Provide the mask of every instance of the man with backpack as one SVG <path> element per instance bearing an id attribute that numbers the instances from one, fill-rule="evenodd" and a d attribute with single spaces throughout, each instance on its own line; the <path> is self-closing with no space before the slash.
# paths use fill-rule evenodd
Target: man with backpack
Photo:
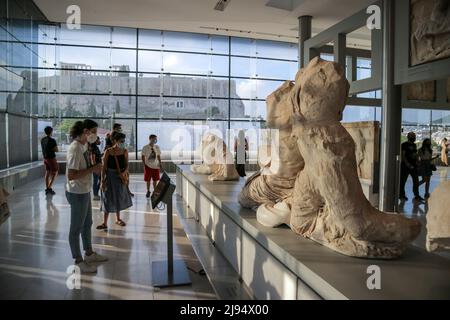
<path id="1" fill-rule="evenodd" d="M 155 188 L 160 178 L 160 172 L 162 169 L 162 164 L 160 156 L 161 154 L 160 148 L 157 144 L 157 136 L 152 133 L 149 137 L 149 144 L 145 145 L 142 150 L 141 157 L 143 162 L 144 168 L 144 180 L 146 181 L 147 189 L 146 197 L 149 198 L 150 196 L 150 181 L 153 181 L 153 187 Z"/>

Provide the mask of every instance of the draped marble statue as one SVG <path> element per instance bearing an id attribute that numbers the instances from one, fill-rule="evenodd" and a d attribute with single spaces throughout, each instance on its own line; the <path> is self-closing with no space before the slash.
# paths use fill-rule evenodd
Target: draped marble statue
<path id="1" fill-rule="evenodd" d="M 198 151 L 199 152 L 202 164 L 195 164 L 191 165 L 191 172 L 199 174 L 209 174 L 208 179 L 211 181 L 239 180 L 239 176 L 234 165 L 232 156 L 225 143 L 221 138 L 211 133 L 206 133 L 202 139 L 201 145 Z"/>
<path id="2" fill-rule="evenodd" d="M 315 241 L 345 255 L 368 258 L 394 258 L 399 256 L 408 244 L 418 236 L 422 225 L 416 220 L 408 219 L 401 215 L 381 212 L 374 208 L 364 196 L 358 176 L 354 141 L 340 122 L 348 93 L 349 87 L 344 70 L 339 64 L 314 58 L 303 71 L 299 71 L 294 88 L 287 93 L 293 109 L 292 115 L 293 121 L 291 137 L 296 141 L 302 163 L 295 180 L 294 186 L 286 198 L 270 199 L 258 207 L 257 212 L 258 221 L 267 226 L 275 226 L 285 223 L 289 225 L 293 231 L 300 235 Z"/>
<path id="3" fill-rule="evenodd" d="M 427 214 L 427 228 L 426 247 L 428 251 L 450 250 L 450 196 L 450 181 L 445 181 L 440 183 L 432 193 L 428 202 L 429 206 Z"/>
<path id="4" fill-rule="evenodd" d="M 294 84 L 290 81 L 285 81 L 282 85 L 266 98 L 267 112 L 267 127 L 271 129 L 278 129 L 277 145 L 275 149 L 270 146 L 262 146 L 261 149 L 267 149 L 259 153 L 268 155 L 259 161 L 261 169 L 247 179 L 245 186 L 239 196 L 239 201 L 242 206 L 248 208 L 255 208 L 264 203 L 269 202 L 275 202 L 288 197 L 291 193 L 294 186 L 296 176 L 303 166 L 303 160 L 297 147 L 295 139 L 291 137 L 293 116 L 293 109 L 289 97 L 290 93 L 294 90 Z"/>

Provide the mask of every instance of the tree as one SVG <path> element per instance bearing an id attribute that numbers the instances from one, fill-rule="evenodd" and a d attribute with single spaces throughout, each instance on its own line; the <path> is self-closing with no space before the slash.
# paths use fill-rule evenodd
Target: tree
<path id="1" fill-rule="evenodd" d="M 72 97 L 70 97 L 67 102 L 67 104 L 65 110 L 65 116 L 68 117 L 79 117 L 83 116 L 83 114 L 74 108 L 74 104 L 72 102 Z"/>
<path id="2" fill-rule="evenodd" d="M 116 114 L 120 114 L 120 105 L 119 100 L 116 100 L 115 111 Z"/>
<path id="3" fill-rule="evenodd" d="M 66 109 L 65 112 L 65 116 L 73 116 L 73 111 L 74 111 L 72 102 L 72 98 L 70 97 L 67 101 Z"/>
<path id="4" fill-rule="evenodd" d="M 134 151 L 135 149 L 135 140 L 134 127 L 132 127 L 131 130 L 130 136 L 129 151 Z"/>
<path id="5" fill-rule="evenodd" d="M 49 111 L 49 118 L 51 118 L 52 123 L 52 127 L 55 128 L 57 124 L 57 117 L 56 113 L 54 109 L 50 110 Z"/>
<path id="6" fill-rule="evenodd" d="M 220 114 L 220 109 L 216 106 L 212 106 L 211 109 L 211 117 L 215 117 L 213 116 Z"/>
<path id="7" fill-rule="evenodd" d="M 45 117 L 50 117 L 50 108 L 47 100 L 45 100 L 42 107 L 42 115 Z"/>
<path id="8" fill-rule="evenodd" d="M 67 137 L 69 136 L 70 130 L 73 125 L 77 120 L 75 119 L 63 119 L 58 128 L 62 138 Z M 66 142 L 70 142 L 68 138 Z"/>
<path id="9" fill-rule="evenodd" d="M 88 108 L 88 112 L 87 113 L 89 117 L 95 118 L 97 115 L 96 108 L 94 103 L 94 99 L 92 99 Z"/>
<path id="10" fill-rule="evenodd" d="M 101 117 L 104 117 L 105 113 L 104 103 L 103 105 L 102 103 L 101 110 Z"/>

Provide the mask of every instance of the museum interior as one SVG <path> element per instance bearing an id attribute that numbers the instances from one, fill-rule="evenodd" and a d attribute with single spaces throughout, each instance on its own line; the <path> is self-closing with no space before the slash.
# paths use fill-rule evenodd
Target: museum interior
<path id="1" fill-rule="evenodd" d="M 445 0 L 201 0 L 191 1 L 171 0 L 0 0 L 0 300 L 413 300 L 450 299 L 450 3 Z"/>

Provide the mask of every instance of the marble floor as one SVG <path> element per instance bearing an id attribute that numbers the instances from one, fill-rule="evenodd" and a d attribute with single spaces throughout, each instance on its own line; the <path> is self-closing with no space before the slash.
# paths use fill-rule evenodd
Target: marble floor
<path id="1" fill-rule="evenodd" d="M 149 202 L 145 197 L 145 186 L 141 176 L 131 176 L 131 189 L 135 194 L 133 207 L 123 213 L 122 219 L 128 224 L 125 228 L 114 224 L 114 217 L 110 217 L 110 228 L 107 232 L 94 230 L 102 219 L 102 214 L 99 210 L 99 202 L 93 201 L 93 216 L 94 220 L 93 237 L 94 250 L 109 257 L 109 261 L 98 266 L 98 271 L 96 275 L 82 276 L 80 289 L 68 290 L 66 283 L 68 276 L 66 270 L 73 263 L 68 244 L 68 236 L 70 217 L 70 209 L 64 195 L 64 176 L 59 176 L 54 186 L 57 195 L 47 197 L 43 191 L 43 182 L 38 180 L 14 191 L 8 200 L 12 215 L 0 228 L 0 299 L 188 299 L 216 299 L 215 294 L 206 276 L 197 273 L 202 268 L 175 214 L 174 215 L 174 256 L 185 261 L 189 269 L 192 285 L 172 288 L 159 289 L 151 286 L 151 262 L 166 259 L 166 215 L 164 211 L 152 210 Z"/>
<path id="2" fill-rule="evenodd" d="M 422 224 L 422 231 L 418 238 L 414 244 L 422 248 L 425 248 L 426 238 L 426 215 L 428 211 L 428 205 L 427 201 L 423 202 L 418 202 L 413 200 L 414 196 L 412 189 L 413 184 L 411 178 L 409 178 L 406 185 L 405 190 L 408 201 L 401 201 L 399 205 L 399 211 L 405 214 L 406 216 L 416 218 L 420 220 Z M 443 181 L 450 180 L 450 167 L 438 167 L 437 171 L 433 173 L 431 180 L 430 187 L 430 193 Z M 424 197 L 425 191 L 425 184 L 419 187 L 419 192 L 422 197 Z M 437 254 L 450 259 L 450 252 L 438 252 Z"/>
<path id="3" fill-rule="evenodd" d="M 118 227 L 111 216 L 108 232 L 93 230 L 93 241 L 95 250 L 109 257 L 109 261 L 99 266 L 97 275 L 83 276 L 80 290 L 68 290 L 66 283 L 68 276 L 66 272 L 72 261 L 67 239 L 70 219 L 70 209 L 64 195 L 64 176 L 59 176 L 54 187 L 57 194 L 53 196 L 45 196 L 42 181 L 38 180 L 15 190 L 9 198 L 9 203 L 12 215 L 0 228 L 0 299 L 189 299 L 216 299 L 215 294 L 206 277 L 195 272 L 201 270 L 201 266 L 176 216 L 174 216 L 175 258 L 185 259 L 193 285 L 181 287 L 161 289 L 151 287 L 151 262 L 166 259 L 166 215 L 164 211 L 152 210 L 149 202 L 145 197 L 145 185 L 140 175 L 131 175 L 131 189 L 135 194 L 133 207 L 123 213 L 123 220 L 127 223 L 127 227 Z M 414 245 L 425 248 L 427 202 L 419 203 L 412 200 L 412 183 L 410 178 L 405 189 L 410 200 L 401 204 L 400 209 L 405 215 L 422 220 L 423 230 Z M 431 191 L 442 181 L 450 179 L 450 168 L 441 168 L 432 176 Z M 102 214 L 99 210 L 99 202 L 93 201 L 94 227 L 102 221 Z M 442 256 L 450 259 L 450 253 L 438 253 Z M 424 195 L 424 187 L 419 191 Z"/>

